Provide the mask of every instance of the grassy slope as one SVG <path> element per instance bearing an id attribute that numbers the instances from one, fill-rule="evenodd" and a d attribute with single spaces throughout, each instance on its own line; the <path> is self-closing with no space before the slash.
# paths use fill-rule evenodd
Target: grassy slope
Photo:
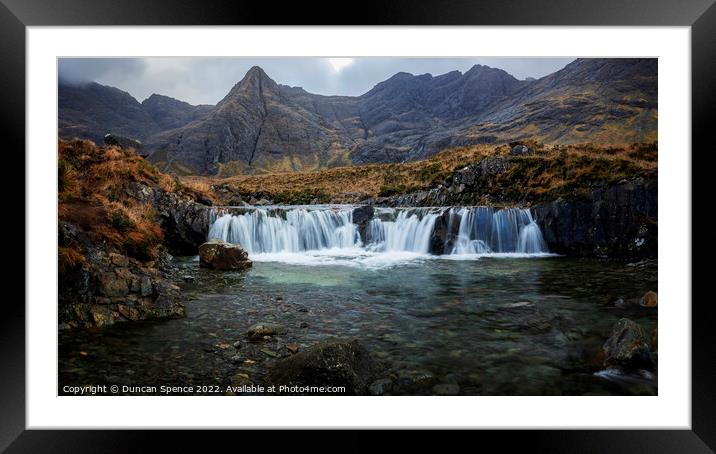
<path id="1" fill-rule="evenodd" d="M 454 171 L 489 156 L 509 156 L 510 145 L 477 145 L 446 150 L 431 159 L 397 164 L 379 164 L 333 168 L 307 172 L 287 173 L 272 173 L 227 177 L 184 176 L 180 178 L 184 185 L 205 193 L 212 192 L 212 186 L 224 185 L 247 197 L 256 193 L 268 194 L 278 203 L 308 203 L 315 199 L 324 202 L 354 201 L 370 197 L 395 195 L 433 187 L 448 180 Z M 527 143 L 537 151 L 531 156 L 511 158 L 514 164 L 508 172 L 499 176 L 498 187 L 500 191 L 513 191 L 534 200 L 558 195 L 562 192 L 588 186 L 592 182 L 600 181 L 613 182 L 656 172 L 658 151 L 656 143 L 611 147 L 586 144 L 545 146 L 538 143 Z"/>

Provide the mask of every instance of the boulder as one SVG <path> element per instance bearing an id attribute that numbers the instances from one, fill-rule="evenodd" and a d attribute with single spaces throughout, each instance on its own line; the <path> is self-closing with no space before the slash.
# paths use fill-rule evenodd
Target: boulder
<path id="1" fill-rule="evenodd" d="M 269 372 L 269 380 L 271 384 L 291 386 L 336 386 L 345 387 L 345 394 L 352 395 L 364 395 L 368 393 L 368 388 L 376 376 L 378 368 L 368 351 L 356 340 L 332 340 L 318 343 L 301 352 L 278 361 Z"/>
<path id="2" fill-rule="evenodd" d="M 255 341 L 258 340 L 262 340 L 266 336 L 272 336 L 284 334 L 288 331 L 283 325 L 272 323 L 257 323 L 249 327 L 247 333 L 247 337 L 251 340 Z"/>
<path id="3" fill-rule="evenodd" d="M 639 303 L 641 307 L 645 307 L 652 308 L 657 307 L 657 293 L 656 293 L 652 291 L 648 291 L 641 299 Z"/>
<path id="4" fill-rule="evenodd" d="M 605 366 L 610 367 L 616 367 L 626 370 L 649 369 L 653 368 L 653 360 L 649 349 L 648 338 L 640 325 L 633 321 L 622 317 L 613 327 L 611 335 L 604 345 L 603 348 L 605 355 Z"/>
<path id="5" fill-rule="evenodd" d="M 231 244 L 219 239 L 213 239 L 199 246 L 200 266 L 220 270 L 243 270 L 252 266 L 252 262 L 250 261 L 246 252 L 240 245 Z"/>

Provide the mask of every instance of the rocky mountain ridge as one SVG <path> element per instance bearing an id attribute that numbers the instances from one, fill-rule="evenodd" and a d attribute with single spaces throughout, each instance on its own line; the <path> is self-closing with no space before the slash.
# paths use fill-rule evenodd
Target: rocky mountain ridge
<path id="1" fill-rule="evenodd" d="M 657 126 L 657 59 L 578 59 L 556 72 L 536 80 L 519 80 L 502 70 L 478 65 L 463 73 L 454 71 L 441 75 L 397 73 L 361 96 L 324 96 L 276 83 L 260 67 L 253 67 L 215 107 L 190 105 L 156 95 L 136 105 L 111 90 L 120 108 L 110 114 L 105 107 L 80 109 L 74 97 L 91 107 L 95 85 L 89 93 L 78 93 L 60 88 L 60 136 L 79 135 L 93 139 L 98 128 L 112 128 L 125 135 L 145 140 L 153 161 L 163 170 L 180 174 L 238 174 L 268 171 L 300 171 L 356 164 L 412 161 L 429 157 L 446 148 L 484 143 L 502 143 L 526 139 L 542 140 L 548 143 L 581 143 L 616 144 L 655 141 Z"/>

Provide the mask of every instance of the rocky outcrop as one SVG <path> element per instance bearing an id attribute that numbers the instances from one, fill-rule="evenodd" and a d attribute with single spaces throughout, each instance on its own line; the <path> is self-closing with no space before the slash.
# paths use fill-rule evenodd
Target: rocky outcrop
<path id="1" fill-rule="evenodd" d="M 657 180 L 638 179 L 605 187 L 595 187 L 583 198 L 572 200 L 561 198 L 551 202 L 539 204 L 533 208 L 533 214 L 551 251 L 563 254 L 584 256 L 631 257 L 655 257 L 657 253 Z"/>
<path id="2" fill-rule="evenodd" d="M 368 393 L 369 386 L 377 376 L 380 368 L 372 358 L 369 352 L 356 340 L 346 341 L 332 340 L 318 343 L 301 352 L 278 361 L 269 372 L 269 382 L 274 385 L 299 386 L 340 386 L 345 387 L 345 394 L 352 395 L 364 395 Z M 311 394 L 309 391 L 300 394 Z"/>
<path id="3" fill-rule="evenodd" d="M 213 239 L 199 246 L 200 266 L 220 270 L 244 270 L 252 266 L 252 262 L 249 260 L 247 252 L 239 245 L 228 243 L 219 239 Z"/>
<path id="4" fill-rule="evenodd" d="M 639 324 L 625 318 L 618 321 L 613 327 L 611 335 L 604 345 L 603 348 L 605 356 L 605 366 L 610 367 L 616 367 L 627 372 L 641 369 L 650 370 L 655 366 L 650 351 L 648 337 Z"/>
<path id="5" fill-rule="evenodd" d="M 154 198 L 160 218 L 160 224 L 164 233 L 164 243 L 171 252 L 176 255 L 196 255 L 200 245 L 204 243 L 207 237 L 211 219 L 211 209 L 207 202 L 199 203 L 189 197 L 182 197 L 172 193 L 158 192 Z"/>
<path id="6" fill-rule="evenodd" d="M 166 273 L 160 269 L 161 263 L 171 259 L 166 257 L 161 260 L 148 264 L 115 252 L 110 252 L 106 248 L 89 244 L 76 227 L 63 222 L 60 227 L 59 243 L 61 248 L 68 244 L 87 243 L 83 261 L 73 266 L 65 266 L 59 276 L 59 322 L 61 326 L 79 328 L 91 328 L 104 327 L 118 322 L 181 317 L 185 316 L 185 310 L 180 298 L 180 290 Z"/>
<path id="7" fill-rule="evenodd" d="M 365 206 L 360 206 L 354 209 L 352 213 L 352 220 L 354 224 L 356 224 L 361 239 L 365 244 L 366 240 L 366 229 L 369 222 L 373 219 L 375 211 L 373 205 L 363 205 Z"/>

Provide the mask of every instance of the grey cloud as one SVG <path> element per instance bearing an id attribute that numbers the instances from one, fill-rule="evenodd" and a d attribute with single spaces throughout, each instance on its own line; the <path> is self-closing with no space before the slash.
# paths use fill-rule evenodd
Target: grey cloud
<path id="1" fill-rule="evenodd" d="M 128 92 L 140 101 L 154 93 L 166 95 L 194 104 L 216 104 L 243 77 L 250 67 L 257 65 L 262 67 L 271 78 L 282 84 L 302 87 L 309 92 L 330 95 L 361 95 L 378 83 L 401 71 L 416 74 L 430 73 L 436 75 L 455 70 L 465 72 L 477 63 L 503 69 L 519 79 L 530 77 L 539 78 L 564 67 L 573 58 L 418 58 L 360 57 L 340 72 L 335 72 L 327 59 L 314 57 L 243 58 L 217 57 L 153 57 L 149 58 L 70 58 L 60 59 L 58 65 L 60 78 L 70 81 L 95 81 L 102 84 L 114 86 Z"/>

